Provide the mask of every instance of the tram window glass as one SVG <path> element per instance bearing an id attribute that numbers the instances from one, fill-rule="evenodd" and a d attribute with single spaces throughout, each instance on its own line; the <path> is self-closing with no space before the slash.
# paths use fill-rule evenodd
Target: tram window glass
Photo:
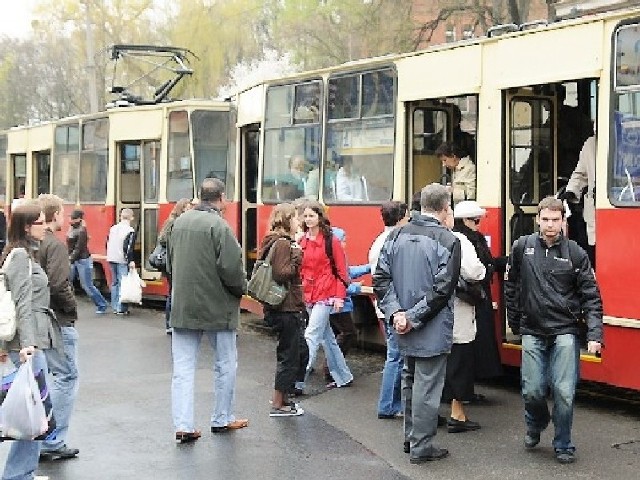
<path id="1" fill-rule="evenodd" d="M 191 115 L 193 134 L 194 158 L 196 177 L 196 185 L 199 186 L 205 178 L 216 178 L 224 182 L 226 181 L 228 154 L 229 122 L 228 112 L 204 111 L 194 111 Z"/>
<path id="2" fill-rule="evenodd" d="M 228 114 L 227 129 L 228 133 L 227 166 L 226 172 L 225 187 L 226 198 L 232 200 L 235 198 L 236 166 L 236 126 L 237 116 L 235 110 L 231 110 Z M 257 165 L 254 171 L 256 178 L 257 176 Z M 257 188 L 257 178 L 256 179 L 254 184 Z M 249 175 L 250 170 L 248 170 L 245 175 Z M 254 196 L 256 192 L 254 187 Z M 255 197 L 253 201 L 255 202 Z"/>
<path id="3" fill-rule="evenodd" d="M 13 189 L 13 198 L 24 198 L 26 191 L 26 154 L 18 154 L 16 155 L 12 155 L 12 162 L 14 182 Z"/>
<path id="4" fill-rule="evenodd" d="M 639 24 L 621 26 L 616 33 L 615 50 L 616 48 L 615 63 L 615 86 L 617 89 L 627 87 L 640 86 L 640 26 Z"/>
<path id="5" fill-rule="evenodd" d="M 69 203 L 75 203 L 78 199 L 78 193 L 79 157 L 79 125 L 61 125 L 55 128 L 55 144 L 53 173 L 52 192 Z"/>
<path id="6" fill-rule="evenodd" d="M 442 110 L 415 108 L 413 116 L 413 148 L 414 154 L 429 155 L 433 155 L 438 147 L 449 137 L 448 132 L 448 126 L 449 124 L 447 112 Z"/>
<path id="7" fill-rule="evenodd" d="M 510 187 L 511 199 L 514 205 L 536 205 L 542 198 L 554 194 L 554 173 L 553 143 L 552 107 L 550 101 L 546 99 L 515 98 L 511 101 L 509 133 Z"/>
<path id="8" fill-rule="evenodd" d="M 167 187 L 167 200 L 174 202 L 182 198 L 192 198 L 194 195 L 193 184 L 193 174 L 191 160 L 188 115 L 186 111 L 172 111 L 169 116 L 168 162 Z"/>
<path id="9" fill-rule="evenodd" d="M 140 171 L 141 149 L 141 144 L 138 142 L 134 143 L 123 143 L 119 145 L 120 151 L 120 201 L 127 203 L 137 203 L 141 201 L 140 188 Z"/>
<path id="10" fill-rule="evenodd" d="M 393 183 L 394 114 L 395 73 L 391 68 L 374 72 L 359 73 L 329 79 L 330 102 L 334 102 L 327 128 L 326 152 L 324 164 L 324 201 L 342 203 L 382 202 L 391 199 Z M 351 102 L 346 116 L 344 108 L 345 101 Z M 355 88 L 362 85 L 361 90 Z"/>
<path id="11" fill-rule="evenodd" d="M 50 153 L 48 150 L 43 152 L 34 152 L 34 171 L 35 177 L 34 181 L 36 188 L 36 193 L 37 195 L 49 193 L 50 173 Z"/>
<path id="12" fill-rule="evenodd" d="M 263 161 L 262 200 L 267 202 L 290 201 L 304 196 L 317 199 L 320 181 L 319 172 L 320 147 L 321 141 L 320 116 L 317 109 L 320 104 L 320 82 L 314 81 L 295 85 L 272 87 L 267 92 L 267 102 Z"/>
<path id="13" fill-rule="evenodd" d="M 3 205 L 5 203 L 7 172 L 7 161 L 6 157 L 7 151 L 7 139 L 6 135 L 0 135 L 0 205 Z"/>
<path id="14" fill-rule="evenodd" d="M 159 141 L 150 141 L 143 144 L 143 157 L 144 179 L 144 201 L 150 203 L 158 203 L 159 184 L 160 172 L 159 173 L 160 151 L 161 147 Z"/>
<path id="15" fill-rule="evenodd" d="M 146 270 L 157 271 L 148 262 L 149 253 L 153 251 L 157 242 L 158 230 L 158 209 L 144 209 L 143 214 L 144 217 L 142 222 L 143 228 L 144 247 L 143 252 L 146 254 L 142 256 L 145 262 L 144 267 Z"/>
<path id="16" fill-rule="evenodd" d="M 108 139 L 109 123 L 108 118 L 88 121 L 82 125 L 82 145 L 80 161 L 80 202 L 106 202 L 108 171 L 107 173 L 108 157 Z"/>

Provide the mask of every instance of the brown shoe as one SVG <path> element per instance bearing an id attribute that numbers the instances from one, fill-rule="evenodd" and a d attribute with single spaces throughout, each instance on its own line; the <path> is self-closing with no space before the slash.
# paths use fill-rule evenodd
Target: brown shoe
<path id="1" fill-rule="evenodd" d="M 176 442 L 181 443 L 188 443 L 193 442 L 197 440 L 201 437 L 201 431 L 197 430 L 193 432 L 184 432 L 180 431 L 175 433 Z"/>
<path id="2" fill-rule="evenodd" d="M 225 432 L 231 430 L 235 430 L 247 427 L 249 422 L 248 419 L 237 419 L 224 426 L 220 427 L 212 426 L 210 431 L 213 433 L 220 433 Z"/>

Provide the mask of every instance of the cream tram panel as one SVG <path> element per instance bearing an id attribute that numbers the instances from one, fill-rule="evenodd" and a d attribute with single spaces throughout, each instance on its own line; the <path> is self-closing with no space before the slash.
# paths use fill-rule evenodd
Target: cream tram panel
<path id="1" fill-rule="evenodd" d="M 480 89 L 482 66 L 482 52 L 480 43 L 456 48 L 448 48 L 408 57 L 401 58 L 397 63 L 399 101 L 404 102 L 443 97 L 477 93 Z"/>
<path id="2" fill-rule="evenodd" d="M 569 28 L 557 27 L 542 27 L 547 29 L 544 35 L 537 34 L 541 30 L 534 30 L 529 34 L 497 39 L 495 43 L 489 42 L 485 43 L 485 81 L 492 77 L 491 84 L 501 88 L 550 83 L 570 79 L 599 77 L 602 67 L 603 45 L 603 23 L 595 22 Z"/>
<path id="3" fill-rule="evenodd" d="M 261 84 L 238 94 L 237 99 L 237 123 L 239 126 L 262 122 L 265 94 L 265 85 Z"/>
<path id="4" fill-rule="evenodd" d="M 26 153 L 28 152 L 50 150 L 53 146 L 53 124 L 47 124 L 31 127 L 22 127 L 8 132 L 8 153 Z"/>
<path id="5" fill-rule="evenodd" d="M 478 132 L 483 133 L 476 135 L 477 194 L 477 200 L 483 207 L 500 207 L 502 203 L 501 195 L 502 191 L 502 163 L 503 147 L 502 142 L 496 140 L 502 138 L 502 112 L 501 105 L 502 99 L 500 90 L 483 88 L 479 95 L 478 118 Z"/>
<path id="6" fill-rule="evenodd" d="M 162 132 L 163 116 L 164 110 L 156 107 L 154 110 L 146 110 L 138 111 L 127 109 L 116 112 L 110 112 L 110 141 L 156 139 L 161 138 Z"/>

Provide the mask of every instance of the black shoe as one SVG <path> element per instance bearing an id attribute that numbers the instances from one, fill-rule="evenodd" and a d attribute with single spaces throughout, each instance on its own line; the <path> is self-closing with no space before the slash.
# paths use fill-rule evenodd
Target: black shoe
<path id="1" fill-rule="evenodd" d="M 433 448 L 431 453 L 423 456 L 410 458 L 410 464 L 419 464 L 424 463 L 429 461 L 433 461 L 443 459 L 449 455 L 449 450 L 442 448 Z"/>
<path id="2" fill-rule="evenodd" d="M 293 396 L 296 397 L 303 396 L 304 394 L 304 393 L 303 389 L 301 389 L 295 388 L 293 391 Z"/>
<path id="3" fill-rule="evenodd" d="M 48 451 L 41 451 L 40 456 L 40 460 L 62 460 L 74 458 L 79 454 L 79 449 L 75 448 L 70 448 L 65 445 L 56 450 Z"/>
<path id="4" fill-rule="evenodd" d="M 524 446 L 529 449 L 534 448 L 539 443 L 540 439 L 540 432 L 527 431 L 525 435 L 524 442 Z"/>
<path id="5" fill-rule="evenodd" d="M 403 447 L 403 449 L 404 453 L 409 454 L 410 452 L 410 443 L 409 441 L 405 441 Z"/>
<path id="6" fill-rule="evenodd" d="M 437 424 L 438 427 L 442 427 L 447 426 L 447 420 L 444 416 L 438 415 L 438 419 Z"/>
<path id="7" fill-rule="evenodd" d="M 574 463 L 575 461 L 575 454 L 573 451 L 569 450 L 559 450 L 555 452 L 556 458 L 557 461 L 562 464 L 567 464 Z"/>
<path id="8" fill-rule="evenodd" d="M 378 413 L 378 419 L 393 419 L 402 418 L 403 416 L 401 412 L 399 412 L 395 414 L 384 414 Z"/>
<path id="9" fill-rule="evenodd" d="M 447 431 L 450 433 L 457 433 L 470 431 L 477 430 L 481 427 L 479 423 L 471 421 L 468 419 L 462 421 L 451 418 L 447 419 Z"/>

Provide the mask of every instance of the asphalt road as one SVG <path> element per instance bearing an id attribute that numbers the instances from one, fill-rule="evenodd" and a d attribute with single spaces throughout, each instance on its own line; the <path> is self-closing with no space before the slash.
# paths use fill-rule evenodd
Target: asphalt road
<path id="1" fill-rule="evenodd" d="M 80 455 L 72 460 L 41 463 L 38 473 L 54 480 L 117 479 L 157 480 L 244 479 L 334 479 L 338 480 L 463 479 L 569 478 L 592 479 L 638 479 L 640 470 L 640 407 L 582 395 L 575 415 L 574 440 L 578 448 L 578 461 L 572 465 L 559 465 L 554 461 L 550 429 L 544 432 L 540 446 L 527 452 L 522 445 L 523 429 L 522 408 L 515 381 L 476 387 L 492 401 L 488 406 L 468 406 L 469 417 L 483 424 L 478 432 L 448 434 L 442 429 L 436 439 L 452 453 L 448 459 L 423 465 L 411 465 L 402 450 L 402 420 L 377 420 L 376 405 L 383 355 L 357 352 L 347 358 L 356 378 L 352 388 L 324 391 L 321 375 L 313 375 L 310 395 L 302 399 L 305 416 L 293 418 L 270 418 L 268 414 L 275 362 L 275 339 L 266 332 L 253 326 L 255 320 L 244 314 L 238 342 L 239 354 L 236 415 L 250 418 L 249 428 L 213 436 L 208 428 L 213 395 L 211 366 L 212 350 L 203 340 L 196 380 L 196 420 L 204 436 L 194 444 L 176 445 L 170 414 L 170 390 L 171 372 L 170 337 L 166 335 L 161 311 L 136 307 L 130 317 L 96 316 L 91 305 L 81 297 L 79 320 L 81 384 L 67 444 L 80 449 Z M 0 444 L 0 457 L 4 460 L 9 445 Z"/>

